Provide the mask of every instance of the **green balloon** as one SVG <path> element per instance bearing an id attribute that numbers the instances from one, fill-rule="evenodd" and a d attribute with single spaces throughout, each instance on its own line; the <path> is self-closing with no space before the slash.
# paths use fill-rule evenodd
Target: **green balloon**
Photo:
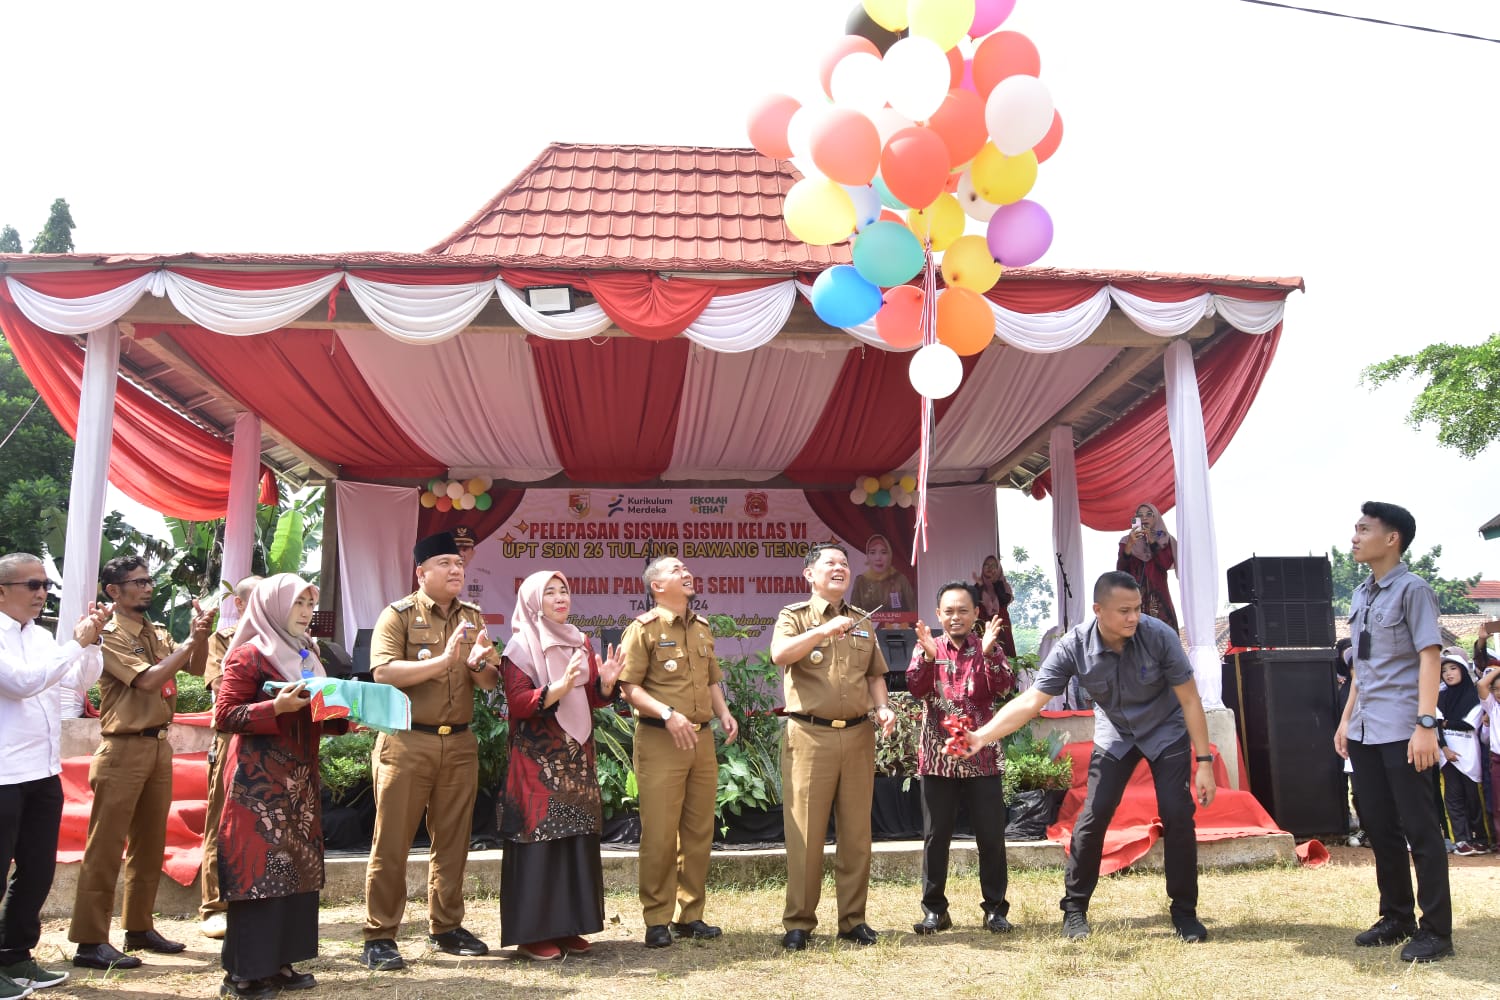
<path id="1" fill-rule="evenodd" d="M 475 509 L 481 511 L 485 511 L 491 508 L 493 502 L 491 496 L 487 493 L 483 493 L 475 496 Z"/>

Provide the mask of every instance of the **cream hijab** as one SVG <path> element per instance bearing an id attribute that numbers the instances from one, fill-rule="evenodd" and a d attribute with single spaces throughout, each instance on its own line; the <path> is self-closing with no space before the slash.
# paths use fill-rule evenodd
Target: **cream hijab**
<path id="1" fill-rule="evenodd" d="M 226 658 L 241 645 L 252 645 L 271 662 L 282 679 L 288 681 L 300 680 L 303 667 L 311 669 L 316 676 L 326 676 L 312 640 L 306 636 L 294 637 L 286 629 L 293 605 L 301 594 L 310 590 L 316 602 L 319 589 L 294 574 L 284 573 L 267 577 L 258 583 L 251 595 L 226 652 Z"/>
<path id="2" fill-rule="evenodd" d="M 555 578 L 568 585 L 563 573 L 545 570 L 531 574 L 521 584 L 511 624 L 512 634 L 504 649 L 504 656 L 539 688 L 562 678 L 575 651 L 582 649 L 589 653 L 588 638 L 575 626 L 569 623 L 558 624 L 542 614 L 542 596 L 547 585 Z M 592 719 L 584 684 L 588 682 L 586 675 L 557 704 L 557 719 L 561 727 L 575 742 L 583 743 L 592 737 Z"/>

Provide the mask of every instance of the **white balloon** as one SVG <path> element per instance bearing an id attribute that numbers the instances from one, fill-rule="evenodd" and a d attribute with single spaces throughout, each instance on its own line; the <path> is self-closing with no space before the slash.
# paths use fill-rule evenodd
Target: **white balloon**
<path id="1" fill-rule="evenodd" d="M 855 52 L 843 57 L 836 65 L 830 77 L 830 91 L 835 103 L 869 114 L 883 107 L 886 102 L 884 76 L 880 56 L 867 52 Z"/>
<path id="2" fill-rule="evenodd" d="M 466 492 L 463 483 L 456 481 L 450 481 L 445 485 L 444 492 L 449 498 L 456 501 L 462 497 Z"/>
<path id="3" fill-rule="evenodd" d="M 909 377 L 914 388 L 922 395 L 930 399 L 939 399 L 947 397 L 957 390 L 962 379 L 962 364 L 957 354 L 945 344 L 937 343 L 923 346 L 914 353 L 909 364 Z"/>
<path id="4" fill-rule="evenodd" d="M 787 132 L 787 141 L 792 153 L 791 159 L 811 163 L 811 136 L 819 109 L 811 105 L 804 104 L 796 110 L 788 121 Z M 803 169 L 803 174 L 807 177 L 807 171 Z M 821 175 L 820 171 L 815 171 L 816 175 Z"/>
<path id="5" fill-rule="evenodd" d="M 882 209 L 878 192 L 870 185 L 854 186 L 842 185 L 849 194 L 855 206 L 856 230 L 860 231 L 878 220 Z"/>
<path id="6" fill-rule="evenodd" d="M 981 198 L 974 188 L 970 171 L 966 169 L 959 182 L 955 196 L 967 217 L 986 223 L 1000 206 Z"/>
<path id="7" fill-rule="evenodd" d="M 910 508 L 915 503 L 915 498 L 913 494 L 909 493 L 904 493 L 894 501 L 897 506 L 901 508 Z"/>
<path id="8" fill-rule="evenodd" d="M 1007 156 L 1019 155 L 1031 149 L 1045 137 L 1051 126 L 1054 112 L 1053 100 L 1046 85 L 1036 77 L 1015 74 L 1003 80 L 994 88 L 986 102 L 985 113 L 986 127 L 995 146 Z"/>
<path id="9" fill-rule="evenodd" d="M 912 36 L 898 40 L 887 52 L 882 62 L 886 97 L 893 108 L 914 121 L 925 121 L 940 107 L 948 92 L 951 79 L 951 71 L 946 55 L 935 41 L 921 36 Z"/>
<path id="10" fill-rule="evenodd" d="M 862 488 L 856 488 L 849 494 L 849 499 L 856 504 L 864 504 L 867 498 L 867 492 Z"/>
<path id="11" fill-rule="evenodd" d="M 869 114 L 871 121 L 875 124 L 882 148 L 893 134 L 901 130 L 913 126 L 914 122 L 893 108 L 884 107 Z"/>

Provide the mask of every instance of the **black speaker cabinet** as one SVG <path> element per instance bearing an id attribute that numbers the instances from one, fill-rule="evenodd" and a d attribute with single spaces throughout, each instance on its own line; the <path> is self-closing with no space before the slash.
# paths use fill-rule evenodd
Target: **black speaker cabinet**
<path id="1" fill-rule="evenodd" d="M 916 648 L 916 631 L 910 628 L 897 628 L 895 629 L 880 629 L 876 633 L 888 666 L 887 685 L 888 690 L 906 691 L 906 672 Z"/>
<path id="2" fill-rule="evenodd" d="M 362 628 L 357 631 L 355 640 L 352 650 L 352 675 L 354 679 L 367 681 L 371 679 L 370 666 L 370 649 L 373 632 L 373 628 Z"/>
<path id="3" fill-rule="evenodd" d="M 1266 602 L 1331 602 L 1332 592 L 1331 566 L 1326 556 L 1311 557 L 1253 557 L 1228 569 L 1228 599 L 1235 603 Z"/>
<path id="4" fill-rule="evenodd" d="M 1331 647 L 1335 640 L 1331 602 L 1264 601 L 1234 610 L 1229 615 L 1230 643 L 1235 646 L 1306 647 Z"/>
<path id="5" fill-rule="evenodd" d="M 1342 760 L 1333 749 L 1333 735 L 1338 723 L 1337 679 L 1332 649 L 1313 650 L 1259 650 L 1225 657 L 1223 672 L 1223 694 L 1226 705 L 1235 713 L 1250 790 L 1283 829 L 1301 838 L 1347 834 L 1348 811 Z"/>

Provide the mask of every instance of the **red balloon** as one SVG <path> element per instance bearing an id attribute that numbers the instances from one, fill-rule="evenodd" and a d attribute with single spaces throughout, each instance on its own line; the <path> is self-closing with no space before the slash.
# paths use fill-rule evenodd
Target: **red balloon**
<path id="1" fill-rule="evenodd" d="M 451 510 L 453 505 L 452 499 L 445 494 L 437 496 L 435 503 L 435 509 L 440 512 L 447 512 Z"/>
<path id="2" fill-rule="evenodd" d="M 962 85 L 965 76 L 966 60 L 960 49 L 956 46 L 946 52 L 950 70 L 950 87 L 958 87 Z"/>
<path id="3" fill-rule="evenodd" d="M 861 112 L 848 108 L 832 107 L 820 113 L 812 129 L 810 149 L 814 164 L 830 179 L 845 185 L 868 185 L 873 178 L 881 159 L 881 144 L 876 126 Z"/>
<path id="4" fill-rule="evenodd" d="M 939 342 L 947 345 L 961 356 L 977 354 L 991 343 L 995 335 L 994 314 L 984 297 L 969 288 L 949 286 L 938 297 L 936 308 L 936 335 Z"/>
<path id="5" fill-rule="evenodd" d="M 790 159 L 792 152 L 787 140 L 787 128 L 792 115 L 802 106 L 797 99 L 783 94 L 770 94 L 751 108 L 748 121 L 748 135 L 752 145 L 761 153 L 774 159 Z"/>
<path id="6" fill-rule="evenodd" d="M 922 342 L 921 320 L 925 296 L 920 288 L 910 285 L 899 285 L 889 288 L 884 294 L 884 304 L 877 313 L 875 318 L 877 333 L 887 344 L 898 349 L 906 349 L 919 346 Z"/>
<path id="7" fill-rule="evenodd" d="M 946 145 L 937 132 L 927 127 L 913 126 L 898 131 L 889 138 L 880 159 L 881 178 L 893 196 L 909 207 L 926 208 L 943 192 L 951 167 Z"/>
<path id="8" fill-rule="evenodd" d="M 887 222 L 895 222 L 903 226 L 907 224 L 905 219 L 896 212 L 883 207 L 877 221 Z"/>
<path id="9" fill-rule="evenodd" d="M 950 90 L 943 103 L 928 121 L 928 126 L 939 134 L 947 149 L 951 165 L 966 164 L 981 150 L 989 138 L 985 117 L 985 102 L 975 92 L 959 87 Z"/>
<path id="10" fill-rule="evenodd" d="M 1044 137 L 1033 149 L 1039 163 L 1044 162 L 1052 156 L 1059 146 L 1063 136 L 1063 123 L 1059 112 L 1054 110 L 1052 123 Z"/>
<path id="11" fill-rule="evenodd" d="M 831 98 L 831 78 L 835 68 L 844 57 L 855 52 L 866 52 L 879 58 L 882 51 L 872 42 L 863 36 L 850 34 L 843 36 L 829 49 L 820 62 L 819 71 L 822 88 L 825 94 Z"/>
<path id="12" fill-rule="evenodd" d="M 980 95 L 986 98 L 1001 80 L 1014 75 L 1040 76 L 1040 56 L 1034 44 L 1022 33 L 1005 31 L 989 35 L 975 50 L 972 61 L 973 79 Z"/>

